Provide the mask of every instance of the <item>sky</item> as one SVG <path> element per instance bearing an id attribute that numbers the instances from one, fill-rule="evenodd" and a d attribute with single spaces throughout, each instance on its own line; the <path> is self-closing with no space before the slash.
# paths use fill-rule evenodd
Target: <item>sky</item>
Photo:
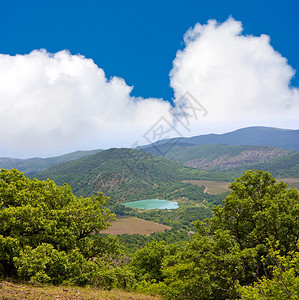
<path id="1" fill-rule="evenodd" d="M 81 1 L 73 0 L 15 1 L 0 0 L 0 157 L 48 157 L 78 150 L 105 149 L 112 147 L 132 147 L 175 136 L 192 136 L 211 133 L 222 133 L 250 126 L 268 126 L 281 128 L 298 129 L 299 103 L 299 56 L 299 5 L 298 1 L 167 1 Z"/>

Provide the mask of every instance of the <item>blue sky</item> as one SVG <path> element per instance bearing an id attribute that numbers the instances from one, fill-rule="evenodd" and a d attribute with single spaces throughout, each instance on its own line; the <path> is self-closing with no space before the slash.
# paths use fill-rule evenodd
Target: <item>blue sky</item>
<path id="1" fill-rule="evenodd" d="M 230 16 L 235 20 L 241 22 L 243 29 L 242 36 L 250 35 L 258 37 L 262 34 L 270 36 L 270 46 L 287 60 L 287 64 L 294 70 L 299 69 L 299 20 L 298 16 L 299 6 L 298 1 L 148 1 L 55 1 L 10 1 L 0 0 L 0 53 L 13 57 L 17 54 L 29 54 L 32 50 L 46 49 L 47 53 L 55 53 L 67 49 L 71 55 L 80 54 L 86 58 L 92 59 L 97 66 L 103 70 L 108 81 L 115 75 L 125 81 L 126 86 L 134 88 L 128 92 L 131 97 L 158 98 L 172 103 L 176 101 L 175 93 L 179 94 L 177 79 L 174 79 L 171 87 L 169 74 L 172 69 L 178 50 L 187 48 L 183 39 L 188 29 L 193 28 L 196 23 L 207 24 L 208 20 L 215 19 L 220 24 L 226 21 Z M 152 128 L 147 122 L 139 132 L 133 133 L 129 124 L 118 121 L 115 129 L 108 134 L 88 135 L 80 128 L 74 131 L 83 135 L 81 140 L 74 138 L 74 132 L 67 136 L 68 128 L 52 128 L 44 133 L 44 139 L 48 138 L 52 146 L 46 151 L 41 144 L 32 146 L 36 140 L 40 140 L 40 132 L 26 138 L 28 146 L 24 140 L 19 144 L 15 141 L 21 136 L 25 137 L 28 132 L 17 128 L 10 133 L 11 140 L 4 136 L 0 145 L 0 156 L 26 156 L 59 154 L 79 148 L 94 148 L 128 145 L 139 139 L 137 135 L 141 136 L 146 127 Z M 271 121 L 260 124 L 256 121 L 243 125 L 271 125 L 275 127 L 296 127 L 296 125 L 281 121 L 277 123 Z M 231 130 L 244 124 L 237 122 L 228 126 L 211 127 L 211 132 Z M 120 127 L 127 128 L 129 139 L 118 138 L 116 129 Z M 194 135 L 209 132 L 208 126 L 202 131 L 195 126 L 193 130 L 182 135 Z M 299 76 L 297 73 L 288 84 L 294 87 L 299 87 Z M 18 77 L 14 85 L 25 85 L 24 81 Z M 89 142 L 95 138 L 102 142 Z M 13 107 L 8 111 L 14 115 Z M 167 111 L 167 107 L 161 107 L 162 111 Z M 105 130 L 98 127 L 95 131 Z M 3 98 L 2 101 L 14 101 Z M 120 135 L 126 135 L 124 130 Z M 25 149 L 20 150 L 23 144 Z M 152 114 L 158 114 L 156 110 Z"/>
<path id="2" fill-rule="evenodd" d="M 225 21 L 230 15 L 243 23 L 244 33 L 253 35 L 268 34 L 271 38 L 271 45 L 286 58 L 294 69 L 299 69 L 299 1 L 291 1 L 168 1 L 80 1 L 76 0 L 52 1 L 8 1 L 2 0 L 0 18 L 1 53 L 14 54 L 28 53 L 34 49 L 46 48 L 50 53 L 68 49 L 73 54 L 79 53 L 94 60 L 97 65 L 104 69 L 108 77 L 117 75 L 124 78 L 129 85 L 134 85 L 133 95 L 144 97 L 161 97 L 165 99 L 173 99 L 173 92 L 169 85 L 169 72 L 172 67 L 172 62 L 178 49 L 182 47 L 184 33 L 197 22 L 205 23 L 210 19 L 215 19 L 220 22 Z M 299 74 L 292 81 L 293 85 L 299 86 Z"/>

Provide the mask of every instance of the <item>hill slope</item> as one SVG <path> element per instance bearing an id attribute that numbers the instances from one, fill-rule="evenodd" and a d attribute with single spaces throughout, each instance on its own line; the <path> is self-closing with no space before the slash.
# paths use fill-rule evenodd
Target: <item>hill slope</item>
<path id="1" fill-rule="evenodd" d="M 284 156 L 274 158 L 270 160 L 264 162 L 251 165 L 251 168 L 261 170 L 268 171 L 273 175 L 278 178 L 291 177 L 299 178 L 299 151 L 295 151 L 297 152 L 292 152 Z M 241 168 L 239 173 L 242 173 L 244 170 L 244 168 Z"/>
<path id="2" fill-rule="evenodd" d="M 58 184 L 68 183 L 72 188 L 73 192 L 78 195 L 88 196 L 96 193 L 100 191 L 111 197 L 111 204 L 120 203 L 129 200 L 138 200 L 153 197 L 172 199 L 174 198 L 185 197 L 189 199 L 198 199 L 203 196 L 204 187 L 198 187 L 182 181 L 193 179 L 216 179 L 216 175 L 212 175 L 206 171 L 191 168 L 139 150 L 122 148 L 124 149 L 111 149 L 89 156 L 84 157 L 80 159 L 57 165 L 40 173 L 37 177 L 41 179 L 49 178 L 53 180 Z"/>
<path id="3" fill-rule="evenodd" d="M 145 151 L 155 154 L 165 153 L 165 158 L 181 163 L 188 166 L 205 170 L 216 170 L 214 169 L 227 170 L 237 168 L 263 162 L 274 158 L 284 156 L 290 153 L 289 151 L 279 148 L 264 146 L 235 146 L 219 144 L 199 145 L 192 145 L 181 144 L 173 146 L 168 152 L 163 150 L 164 145 L 159 145 L 161 153 L 154 147 L 145 149 Z"/>
<path id="4" fill-rule="evenodd" d="M 67 162 L 76 159 L 102 151 L 103 150 L 93 150 L 89 151 L 78 151 L 59 156 L 47 158 L 35 158 L 25 159 L 9 158 L 5 157 L 0 159 L 0 168 L 9 169 L 16 168 L 20 171 L 26 174 L 35 174 L 57 164 Z"/>

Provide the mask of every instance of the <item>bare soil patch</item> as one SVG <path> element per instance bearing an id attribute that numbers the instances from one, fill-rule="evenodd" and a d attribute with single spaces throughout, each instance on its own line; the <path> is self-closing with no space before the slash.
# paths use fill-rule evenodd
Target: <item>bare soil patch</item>
<path id="1" fill-rule="evenodd" d="M 201 186 L 205 186 L 205 190 L 204 191 L 205 193 L 214 194 L 220 194 L 229 191 L 228 185 L 229 187 L 230 183 L 231 182 L 221 181 L 213 181 L 195 180 L 186 180 L 183 182 L 188 182 L 195 185 Z"/>
<path id="2" fill-rule="evenodd" d="M 108 233 L 113 235 L 122 234 L 137 234 L 148 235 L 155 232 L 160 232 L 171 229 L 171 227 L 153 222 L 144 220 L 134 217 L 119 217 L 118 216 L 117 221 L 113 222 L 111 227 L 101 233 Z"/>

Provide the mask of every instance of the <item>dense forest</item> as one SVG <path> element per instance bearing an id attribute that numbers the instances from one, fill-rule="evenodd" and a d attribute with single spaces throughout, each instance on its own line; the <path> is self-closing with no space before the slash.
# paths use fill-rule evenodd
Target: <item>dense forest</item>
<path id="1" fill-rule="evenodd" d="M 214 206 L 211 216 L 203 220 L 194 220 L 196 232 L 188 238 L 180 231 L 167 232 L 168 238 L 163 239 L 163 233 L 150 238 L 138 239 L 141 243 L 133 249 L 130 245 L 130 237 L 119 238 L 99 233 L 110 225 L 115 216 L 107 207 L 108 198 L 100 194 L 85 198 L 75 196 L 68 185 L 58 186 L 51 180 L 31 180 L 15 169 L 9 171 L 2 169 L 0 176 L 0 271 L 3 278 L 17 278 L 28 281 L 55 284 L 89 285 L 110 289 L 116 287 L 151 294 L 158 294 L 168 299 L 299 299 L 299 254 L 298 250 L 299 226 L 299 192 L 295 189 L 290 189 L 282 182 L 278 183 L 268 172 L 249 170 L 230 185 L 231 191 L 226 197 L 222 204 Z"/>

